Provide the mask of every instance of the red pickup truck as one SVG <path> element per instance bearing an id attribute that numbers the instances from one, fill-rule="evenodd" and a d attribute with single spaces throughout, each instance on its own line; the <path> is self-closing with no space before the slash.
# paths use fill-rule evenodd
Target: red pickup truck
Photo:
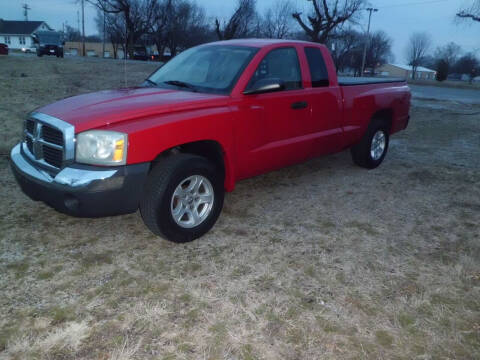
<path id="1" fill-rule="evenodd" d="M 108 216 L 134 212 L 139 208 L 145 223 L 152 232 L 175 242 L 187 242 L 202 236 L 214 225 L 222 209 L 225 191 L 233 191 L 236 181 L 304 161 L 310 158 L 350 148 L 354 163 L 369 169 L 377 167 L 386 155 L 390 135 L 406 128 L 409 120 L 410 90 L 403 79 L 337 78 L 332 58 L 325 46 L 309 42 L 274 40 L 232 40 L 202 45 L 185 51 L 157 70 L 139 87 L 105 91 L 71 97 L 40 108 L 28 115 L 25 121 L 24 139 L 11 150 L 11 167 L 23 191 L 33 199 L 43 201 L 61 212 L 84 217 Z"/>

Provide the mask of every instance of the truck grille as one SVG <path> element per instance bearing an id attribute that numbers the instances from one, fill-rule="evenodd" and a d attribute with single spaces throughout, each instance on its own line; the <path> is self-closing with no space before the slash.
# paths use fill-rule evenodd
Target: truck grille
<path id="1" fill-rule="evenodd" d="M 61 150 L 54 149 L 46 145 L 42 145 L 43 156 L 44 160 L 49 164 L 58 168 L 62 167 L 63 155 L 63 151 Z"/>
<path id="2" fill-rule="evenodd" d="M 63 134 L 60 130 L 55 129 L 49 126 L 43 125 L 42 128 L 42 138 L 47 142 L 54 144 L 59 145 L 63 147 L 64 143 Z"/>
<path id="3" fill-rule="evenodd" d="M 65 156 L 67 148 L 65 141 L 66 136 L 64 132 L 68 131 L 67 135 L 72 137 L 70 146 L 73 146 L 73 126 L 62 121 L 44 114 L 35 113 L 25 121 L 25 152 L 35 161 L 51 170 L 60 169 L 62 168 L 65 160 L 70 160 L 72 156 Z"/>
<path id="4" fill-rule="evenodd" d="M 34 120 L 28 119 L 26 122 L 26 129 L 28 133 L 33 134 L 34 132 L 35 123 Z"/>
<path id="5" fill-rule="evenodd" d="M 28 150 L 33 154 L 33 142 L 32 138 L 31 138 L 27 136 L 26 138 L 26 142 Z"/>

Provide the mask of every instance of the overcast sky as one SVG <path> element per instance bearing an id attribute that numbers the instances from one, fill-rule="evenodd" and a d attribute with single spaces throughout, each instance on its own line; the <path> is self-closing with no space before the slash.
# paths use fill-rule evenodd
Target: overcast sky
<path id="1" fill-rule="evenodd" d="M 468 25 L 456 25 L 454 14 L 468 0 L 369 0 L 372 5 L 380 10 L 372 15 L 372 31 L 383 30 L 393 39 L 393 52 L 397 63 L 405 62 L 405 50 L 411 33 L 421 31 L 427 31 L 432 36 L 432 50 L 437 46 L 453 41 L 461 45 L 464 51 L 476 51 L 480 57 L 480 24 L 472 22 Z M 70 26 L 77 27 L 77 12 L 80 8 L 75 0 L 0 0 L 0 18 L 8 20 L 23 20 L 23 14 L 21 4 L 27 2 L 31 8 L 29 15 L 29 20 L 44 20 L 51 26 L 58 30 L 62 30 L 62 23 L 67 22 Z M 197 4 L 204 6 L 209 16 L 218 16 L 225 18 L 230 15 L 236 3 L 236 0 L 196 0 Z M 87 6 L 86 13 L 86 34 L 92 34 L 96 32 L 94 19 L 96 12 L 92 6 Z M 259 11 L 262 12 L 278 0 L 257 0 Z M 307 0 L 292 0 L 299 10 L 308 11 L 310 4 Z M 366 28 L 367 20 L 366 12 L 361 24 Z"/>

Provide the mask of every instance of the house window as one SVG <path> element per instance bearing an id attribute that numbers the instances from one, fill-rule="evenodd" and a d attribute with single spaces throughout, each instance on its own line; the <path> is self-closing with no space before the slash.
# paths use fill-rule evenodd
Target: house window
<path id="1" fill-rule="evenodd" d="M 19 39 L 20 45 L 25 45 L 26 41 L 25 42 L 25 38 L 24 36 L 20 36 Z"/>
<path id="2" fill-rule="evenodd" d="M 5 36 L 4 38 L 5 44 L 11 44 L 10 37 L 11 36 Z"/>

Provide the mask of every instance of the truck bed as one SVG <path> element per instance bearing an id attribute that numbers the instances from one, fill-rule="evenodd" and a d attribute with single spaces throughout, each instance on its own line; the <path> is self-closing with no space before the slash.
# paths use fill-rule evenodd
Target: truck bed
<path id="1" fill-rule="evenodd" d="M 407 80 L 400 78 L 386 78 L 364 77 L 339 77 L 338 82 L 340 86 L 344 86 L 367 85 L 372 84 L 391 83 L 404 82 Z"/>

